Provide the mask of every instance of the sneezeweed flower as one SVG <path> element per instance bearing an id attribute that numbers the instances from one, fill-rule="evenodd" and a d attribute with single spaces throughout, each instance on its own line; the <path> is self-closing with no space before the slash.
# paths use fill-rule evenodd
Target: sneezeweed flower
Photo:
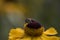
<path id="1" fill-rule="evenodd" d="M 21 28 L 11 29 L 9 33 L 9 39 L 7 40 L 59 40 L 59 37 L 55 36 L 57 33 L 58 35 L 58 33 L 55 28 L 52 27 L 48 29 L 45 31 L 44 32 L 44 27 L 38 22 L 30 18 L 29 18 L 25 20 L 24 29 Z"/>

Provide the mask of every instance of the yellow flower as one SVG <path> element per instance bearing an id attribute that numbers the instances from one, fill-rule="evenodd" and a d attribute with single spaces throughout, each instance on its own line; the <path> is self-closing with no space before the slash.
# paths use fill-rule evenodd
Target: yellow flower
<path id="1" fill-rule="evenodd" d="M 9 35 L 9 39 L 7 40 L 60 40 L 60 38 L 56 36 L 46 36 L 49 35 L 54 35 L 58 34 L 56 30 L 52 27 L 50 28 L 44 32 L 43 32 L 41 36 L 35 37 L 29 36 L 25 34 L 24 30 L 20 28 L 12 29 L 10 30 Z"/>

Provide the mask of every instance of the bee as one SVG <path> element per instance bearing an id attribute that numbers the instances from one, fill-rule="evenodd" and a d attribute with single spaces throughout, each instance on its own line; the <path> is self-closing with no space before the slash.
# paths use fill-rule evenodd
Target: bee
<path id="1" fill-rule="evenodd" d="M 25 31 L 25 33 L 31 36 L 38 36 L 42 34 L 44 30 L 44 28 L 40 23 L 33 19 L 29 18 L 28 17 L 25 21 L 24 27 Z"/>

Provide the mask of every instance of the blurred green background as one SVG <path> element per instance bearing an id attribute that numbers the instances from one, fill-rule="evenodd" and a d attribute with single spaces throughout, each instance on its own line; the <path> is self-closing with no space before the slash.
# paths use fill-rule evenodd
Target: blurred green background
<path id="1" fill-rule="evenodd" d="M 60 36 L 60 0 L 0 0 L 0 34 L 1 32 L 0 36 L 0 40 L 8 40 L 8 33 L 11 28 L 14 28 L 19 27 L 23 28 L 24 20 L 27 18 L 33 18 L 40 22 L 46 29 L 51 27 L 55 27 L 57 30 L 59 34 L 57 35 Z M 14 7 L 15 7 L 15 8 L 14 9 Z M 22 11 L 21 12 L 21 10 L 22 10 Z"/>

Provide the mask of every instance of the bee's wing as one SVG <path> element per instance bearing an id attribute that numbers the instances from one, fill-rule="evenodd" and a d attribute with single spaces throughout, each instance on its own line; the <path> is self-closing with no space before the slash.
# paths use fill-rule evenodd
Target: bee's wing
<path id="1" fill-rule="evenodd" d="M 43 34 L 50 35 L 54 35 L 58 34 L 58 33 L 55 28 L 52 27 L 48 29 L 44 32 L 43 33 Z"/>

